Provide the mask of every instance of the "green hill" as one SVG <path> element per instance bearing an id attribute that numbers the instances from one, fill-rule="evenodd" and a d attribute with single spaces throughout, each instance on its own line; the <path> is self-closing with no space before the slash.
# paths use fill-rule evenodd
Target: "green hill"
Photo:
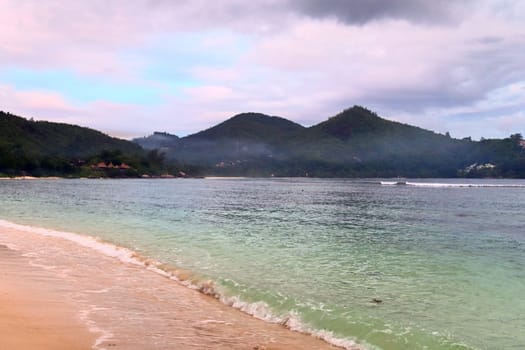
<path id="1" fill-rule="evenodd" d="M 270 116 L 258 113 L 241 113 L 211 128 L 186 137 L 184 141 L 199 140 L 205 139 L 208 140 L 243 140 L 256 141 L 268 143 L 272 143 L 279 142 L 282 138 L 287 136 L 291 133 L 305 129 L 303 126 L 283 118 L 274 116 Z"/>
<path id="2" fill-rule="evenodd" d="M 374 113 L 360 106 L 354 106 L 327 120 L 309 128 L 309 132 L 317 135 L 322 134 L 329 135 L 337 138 L 346 141 L 352 138 L 364 135 L 385 136 L 389 134 L 396 133 L 400 131 L 406 133 L 422 132 L 427 135 L 432 134 L 431 132 L 415 127 L 391 121 L 381 118 Z"/>
<path id="3" fill-rule="evenodd" d="M 362 107 L 355 106 L 331 118 L 306 130 L 292 140 L 289 145 L 293 151 L 295 157 L 305 161 L 312 160 L 324 164 L 329 169 L 335 166 L 341 171 L 341 175 L 366 174 L 370 176 L 430 176 L 434 174 L 442 176 L 454 176 L 457 171 L 467 160 L 458 155 L 460 151 L 468 148 L 471 142 L 464 140 L 458 140 L 420 128 L 388 120 L 381 118 L 374 113 Z"/>
<path id="4" fill-rule="evenodd" d="M 67 176 L 94 176 L 98 177 L 113 176 L 120 177 L 137 176 L 142 173 L 152 173 L 161 171 L 162 159 L 156 151 L 147 153 L 138 145 L 132 142 L 112 137 L 95 130 L 68 124 L 29 120 L 4 112 L 0 112 L 0 175 Z M 98 169 L 95 165 L 102 162 L 112 166 Z"/>
<path id="5" fill-rule="evenodd" d="M 282 118 L 253 113 L 240 114 L 204 131 L 180 139 L 175 145 L 163 149 L 169 157 L 188 164 L 204 167 L 204 174 L 264 176 L 312 176 L 393 177 L 397 176 L 416 177 L 497 176 L 525 177 L 524 164 L 524 149 L 520 145 L 521 136 L 517 133 L 513 138 L 475 142 L 468 139 L 459 140 L 421 128 L 384 119 L 367 109 L 359 106 L 354 106 L 327 120 L 308 128 Z"/>
<path id="6" fill-rule="evenodd" d="M 142 151 L 141 147 L 131 142 L 112 137 L 95 130 L 79 126 L 60 123 L 55 123 L 44 121 L 32 121 L 8 113 L 0 112 L 0 145 L 3 149 L 10 148 L 18 148 L 27 154 L 42 155 L 56 155 L 72 157 L 81 157 L 98 153 L 104 150 L 119 150 L 126 153 L 137 153 Z"/>
<path id="7" fill-rule="evenodd" d="M 304 129 L 303 126 L 283 118 L 256 113 L 244 113 L 235 116 L 213 127 L 195 134 L 182 138 L 180 144 L 167 154 L 185 163 L 210 166 L 222 162 L 230 163 L 234 161 L 238 164 L 247 160 L 262 159 L 275 156 L 283 150 L 283 141 L 291 135 Z"/>

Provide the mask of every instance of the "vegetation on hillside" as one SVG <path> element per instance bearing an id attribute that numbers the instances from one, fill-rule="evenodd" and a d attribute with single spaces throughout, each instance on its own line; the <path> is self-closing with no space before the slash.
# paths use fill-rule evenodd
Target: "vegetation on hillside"
<path id="1" fill-rule="evenodd" d="M 98 131 L 73 125 L 30 120 L 7 113 L 0 112 L 0 176 L 16 176 L 23 175 L 38 176 L 95 177 L 121 177 L 158 176 L 171 173 L 179 174 L 178 164 L 165 162 L 164 155 L 155 150 L 145 151 L 135 143 L 108 136 Z"/>
<path id="2" fill-rule="evenodd" d="M 135 143 L 110 137 L 98 131 L 73 125 L 29 120 L 0 111 L 0 176 L 32 175 L 37 176 L 100 177 L 128 177 L 172 175 L 177 176 L 204 176 L 208 175 L 229 176 L 305 176 L 328 177 L 513 177 L 525 178 L 525 142 L 519 133 L 506 138 L 473 141 L 469 138 L 459 140 L 416 127 L 383 119 L 366 108 L 355 106 L 314 126 L 307 128 L 283 118 L 254 113 L 239 114 L 211 128 L 183 138 L 163 132 L 157 132 L 150 136 L 133 140 Z"/>
<path id="3" fill-rule="evenodd" d="M 163 148 L 168 158 L 199 166 L 204 175 L 245 176 L 308 176 L 331 177 L 525 177 L 525 152 L 520 133 L 505 139 L 474 141 L 467 139 L 459 140 L 416 127 L 384 119 L 367 109 L 359 106 L 355 106 L 314 126 L 307 128 L 282 118 L 253 113 L 241 114 L 202 132 L 179 139 Z"/>

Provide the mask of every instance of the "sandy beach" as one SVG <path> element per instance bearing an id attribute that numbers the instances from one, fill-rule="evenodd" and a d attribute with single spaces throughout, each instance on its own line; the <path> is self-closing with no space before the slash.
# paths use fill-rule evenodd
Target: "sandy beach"
<path id="1" fill-rule="evenodd" d="M 0 348 L 28 350 L 37 349 L 55 349 L 59 350 L 76 349 L 91 349 L 96 337 L 88 329 L 78 318 L 76 307 L 63 298 L 59 291 L 60 280 L 50 274 L 29 265 L 29 260 L 0 243 Z"/>
<path id="2" fill-rule="evenodd" d="M 210 349 L 337 349 L 324 341 L 311 336 L 292 331 L 281 325 L 264 322 L 219 302 L 215 299 L 133 263 L 127 263 L 65 239 L 0 226 L 0 270 L 2 276 L 0 286 L 0 349 L 11 349 Z"/>

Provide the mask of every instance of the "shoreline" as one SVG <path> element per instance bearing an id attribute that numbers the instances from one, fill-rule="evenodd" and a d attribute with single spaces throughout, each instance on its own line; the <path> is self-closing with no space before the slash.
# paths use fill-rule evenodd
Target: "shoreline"
<path id="1" fill-rule="evenodd" d="M 293 331 L 281 325 L 260 320 L 234 308 L 223 304 L 214 297 L 186 286 L 149 269 L 147 263 L 141 265 L 131 251 L 114 246 L 114 251 L 104 254 L 103 250 L 112 245 L 99 242 L 101 247 L 92 246 L 98 242 L 92 237 L 73 234 L 68 238 L 55 236 L 44 233 L 49 230 L 27 227 L 13 224 L 11 228 L 0 220 L 0 245 L 6 245 L 14 248 L 17 254 L 24 255 L 25 264 L 15 268 L 11 266 L 10 273 L 15 280 L 19 275 L 18 269 L 30 271 L 36 276 L 54 276 L 49 280 L 61 280 L 60 287 L 53 290 L 53 297 L 72 300 L 69 311 L 74 310 L 77 318 L 83 320 L 84 330 L 88 330 L 84 337 L 95 336 L 90 348 L 101 349 L 117 345 L 122 349 L 169 349 L 175 345 L 182 349 L 256 349 L 260 350 L 309 349 L 340 349 L 316 336 Z M 54 309 L 45 313 L 47 321 L 55 317 Z M 340 344 L 347 349 L 363 349 L 356 345 Z M 33 286 L 32 279 L 26 279 L 26 289 L 31 290 Z M 19 290 L 15 288 L 11 294 L 18 294 Z M 43 301 L 33 300 L 37 305 Z M 5 255 L 6 248 L 0 252 Z M 42 285 L 50 287 L 49 283 Z"/>
<path id="2" fill-rule="evenodd" d="M 0 180 L 53 180 L 68 179 L 64 177 L 58 177 L 54 176 L 44 177 L 24 176 L 16 176 L 14 177 L 0 177 Z"/>

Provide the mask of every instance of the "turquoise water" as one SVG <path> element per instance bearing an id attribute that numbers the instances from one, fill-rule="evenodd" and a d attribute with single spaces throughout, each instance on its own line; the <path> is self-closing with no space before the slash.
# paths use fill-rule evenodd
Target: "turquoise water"
<path id="1" fill-rule="evenodd" d="M 524 349 L 525 343 L 525 181 L 485 180 L 458 180 L 414 180 L 406 185 L 381 185 L 379 180 L 257 179 L 196 179 L 192 180 L 68 180 L 0 181 L 0 218 L 18 223 L 92 235 L 133 250 L 164 263 L 191 271 L 201 278 L 213 280 L 220 295 L 235 299 L 261 318 L 286 321 L 289 326 L 316 331 L 329 331 L 337 339 L 355 339 L 371 348 L 388 349 Z"/>

